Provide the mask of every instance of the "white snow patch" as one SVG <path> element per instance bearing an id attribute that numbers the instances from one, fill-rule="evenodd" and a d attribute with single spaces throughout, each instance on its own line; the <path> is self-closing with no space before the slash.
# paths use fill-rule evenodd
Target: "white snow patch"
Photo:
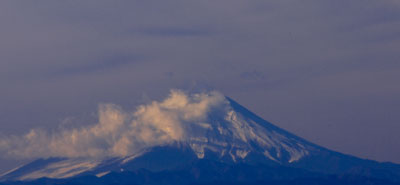
<path id="1" fill-rule="evenodd" d="M 104 176 L 110 173 L 110 171 L 105 171 L 107 172 L 104 172 L 96 174 L 97 175 L 95 176 L 99 178 Z"/>
<path id="2" fill-rule="evenodd" d="M 238 156 L 242 158 L 243 159 L 247 156 L 250 151 L 242 150 L 237 150 L 236 152 L 236 156 Z"/>
<path id="3" fill-rule="evenodd" d="M 89 161 L 85 160 L 83 161 L 79 160 L 75 161 L 71 160 L 65 160 L 67 161 L 63 161 L 48 165 L 48 166 L 43 169 L 27 174 L 18 179 L 23 180 L 27 180 L 40 178 L 44 177 L 53 178 L 66 178 L 74 176 L 94 168 L 101 162 L 97 161 Z"/>
<path id="4" fill-rule="evenodd" d="M 0 177 L 2 177 L 15 171 L 19 169 L 25 165 L 21 165 L 19 166 L 4 173 L 0 175 Z"/>
<path id="5" fill-rule="evenodd" d="M 267 149 L 266 152 L 265 150 L 263 154 L 268 158 L 274 161 L 279 162 L 273 157 L 272 156 Z"/>
<path id="6" fill-rule="evenodd" d="M 144 150 L 140 152 L 139 152 L 128 157 L 124 159 L 121 163 L 122 164 L 124 164 L 140 156 L 145 153 L 145 150 Z"/>
<path id="7" fill-rule="evenodd" d="M 204 157 L 204 146 L 202 145 L 196 144 L 192 144 L 190 145 L 192 149 L 195 153 L 199 159 L 205 158 Z"/>

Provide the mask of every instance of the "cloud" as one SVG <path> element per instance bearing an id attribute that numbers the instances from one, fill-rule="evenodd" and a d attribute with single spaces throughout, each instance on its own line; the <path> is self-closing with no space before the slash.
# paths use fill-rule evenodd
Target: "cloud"
<path id="1" fill-rule="evenodd" d="M 209 30 L 207 29 L 203 29 L 183 28 L 177 28 L 171 27 L 173 28 L 148 28 L 140 30 L 135 31 L 138 33 L 140 33 L 146 35 L 154 36 L 169 37 L 189 37 L 208 36 L 212 34 L 213 33 Z"/>
<path id="2" fill-rule="evenodd" d="M 123 67 L 136 63 L 138 63 L 138 61 L 142 60 L 142 58 L 138 56 L 120 54 L 116 54 L 111 56 L 104 56 L 99 58 L 96 63 L 92 63 L 85 65 L 69 67 L 70 68 L 64 68 L 60 70 L 53 72 L 49 75 L 45 77 L 52 76 L 50 77 L 59 76 L 75 75 L 84 74 L 88 74 L 96 72 L 107 71 Z"/>
<path id="3" fill-rule="evenodd" d="M 119 106 L 111 104 L 103 104 L 99 106 L 97 124 L 80 128 L 66 129 L 60 129 L 54 132 L 47 131 L 39 129 L 34 129 L 22 136 L 13 136 L 0 139 L 0 155 L 8 157 L 25 158 L 48 157 L 56 156 L 59 157 L 86 157 L 125 156 L 133 153 L 150 146 L 166 144 L 172 142 L 185 140 L 190 133 L 187 133 L 188 124 L 201 124 L 207 120 L 208 113 L 213 109 L 223 107 L 226 102 L 225 97 L 221 94 L 217 92 L 199 93 L 189 95 L 179 90 L 171 90 L 170 95 L 162 101 L 154 101 L 148 104 L 139 106 L 136 111 L 131 112 L 123 110 Z"/>

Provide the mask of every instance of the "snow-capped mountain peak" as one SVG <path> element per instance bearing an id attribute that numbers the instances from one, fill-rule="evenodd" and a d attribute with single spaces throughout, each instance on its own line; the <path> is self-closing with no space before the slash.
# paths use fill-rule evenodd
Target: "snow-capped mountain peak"
<path id="1" fill-rule="evenodd" d="M 218 153 L 220 156 L 227 155 L 231 156 L 234 161 L 238 159 L 245 159 L 249 153 L 258 153 L 273 161 L 281 163 L 289 162 L 294 162 L 307 155 L 311 152 L 317 150 L 317 147 L 297 137 L 282 130 L 268 122 L 261 119 L 238 104 L 231 99 L 226 98 L 224 112 L 218 111 L 217 114 L 210 113 L 207 122 L 201 123 L 200 127 L 190 129 L 202 130 L 192 134 L 186 139 L 190 146 L 199 158 L 203 158 L 205 149 Z"/>
<path id="2" fill-rule="evenodd" d="M 175 90 L 164 100 L 159 102 L 155 101 L 138 107 L 134 112 L 123 111 L 120 107 L 113 105 L 104 105 L 99 108 L 99 123 L 91 126 L 69 130 L 63 130 L 57 133 L 40 132 L 34 130 L 22 137 L 12 137 L 8 140 L 0 140 L 0 149 L 6 149 L 8 155 L 23 156 L 29 154 L 40 159 L 10 171 L 0 176 L 0 181 L 11 180 L 32 180 L 44 177 L 56 179 L 77 178 L 85 176 L 94 177 L 99 179 L 121 173 L 131 177 L 132 173 L 140 179 L 142 173 L 149 175 L 161 173 L 170 174 L 171 170 L 181 178 L 181 173 L 190 172 L 191 179 L 185 179 L 194 183 L 200 172 L 207 178 L 209 167 L 217 174 L 212 176 L 218 180 L 222 174 L 226 174 L 226 179 L 243 177 L 236 175 L 237 170 L 248 179 L 253 180 L 252 173 L 245 170 L 253 170 L 254 174 L 261 173 L 256 177 L 264 180 L 272 177 L 263 177 L 267 174 L 285 177 L 309 175 L 314 176 L 316 172 L 320 175 L 329 174 L 355 173 L 364 176 L 394 180 L 400 182 L 400 166 L 393 164 L 360 159 L 329 150 L 311 143 L 284 130 L 264 120 L 229 98 L 217 92 L 190 94 Z M 226 173 L 228 169 L 233 171 Z"/>
<path id="3" fill-rule="evenodd" d="M 140 106 L 133 112 L 124 111 L 120 107 L 113 105 L 106 105 L 100 106 L 98 124 L 71 130 L 65 130 L 55 133 L 41 132 L 33 130 L 23 137 L 12 137 L 8 140 L 1 140 L 0 149 L 6 149 L 6 155 L 23 156 L 27 154 L 40 159 L 10 171 L 0 176 L 0 180 L 31 180 L 43 177 L 54 178 L 66 178 L 89 175 L 101 178 L 113 173 L 131 172 L 140 169 L 146 169 L 154 172 L 173 169 L 178 169 L 200 161 L 211 161 L 231 165 L 254 165 L 281 166 L 321 173 L 340 173 L 357 169 L 377 170 L 378 175 L 382 169 L 391 169 L 394 177 L 400 174 L 400 166 L 388 164 L 382 165 L 373 161 L 364 160 L 332 151 L 311 143 L 284 130 L 264 120 L 229 98 L 217 92 L 190 94 L 175 90 L 163 101 L 154 101 L 148 104 Z"/>

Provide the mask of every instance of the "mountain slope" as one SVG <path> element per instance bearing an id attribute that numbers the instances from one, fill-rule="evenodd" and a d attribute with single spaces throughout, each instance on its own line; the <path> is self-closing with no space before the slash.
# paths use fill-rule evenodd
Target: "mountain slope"
<path id="1" fill-rule="evenodd" d="M 289 173 L 293 177 L 298 173 L 297 177 L 310 177 L 323 176 L 327 174 L 345 175 L 347 174 L 377 179 L 386 179 L 400 182 L 400 165 L 388 163 L 380 163 L 373 161 L 365 160 L 331 151 L 311 143 L 284 130 L 277 127 L 254 114 L 230 98 L 224 97 L 207 107 L 206 114 L 198 116 L 202 119 L 191 119 L 198 113 L 196 109 L 189 113 L 190 119 L 185 119 L 184 123 L 164 128 L 166 133 L 176 134 L 176 130 L 180 130 L 179 137 L 169 137 L 175 139 L 147 147 L 125 156 L 113 156 L 97 158 L 92 157 L 70 158 L 57 158 L 41 159 L 9 172 L 1 176 L 0 180 L 32 180 L 44 177 L 51 178 L 65 178 L 91 176 L 104 177 L 117 173 L 132 173 L 145 168 L 150 173 L 163 173 L 167 170 L 176 172 L 194 165 L 204 164 L 219 164 L 228 166 L 219 170 L 236 169 L 241 165 L 250 165 L 249 171 L 264 169 L 285 169 L 276 173 L 268 172 L 279 179 L 286 178 L 285 173 Z M 172 104 L 166 100 L 162 105 L 173 110 L 178 108 L 189 109 L 190 100 L 183 105 L 174 103 Z M 194 98 L 192 104 L 203 106 L 203 100 Z M 187 112 L 178 114 L 184 118 L 188 117 Z M 208 96 L 220 96 L 218 95 L 208 94 Z M 215 166 L 205 167 L 203 168 L 215 168 Z M 217 169 L 213 169 L 215 173 L 219 173 Z M 265 174 L 267 170 L 260 170 Z M 206 172 L 199 172 L 200 176 Z M 176 129 L 171 132 L 171 128 Z"/>

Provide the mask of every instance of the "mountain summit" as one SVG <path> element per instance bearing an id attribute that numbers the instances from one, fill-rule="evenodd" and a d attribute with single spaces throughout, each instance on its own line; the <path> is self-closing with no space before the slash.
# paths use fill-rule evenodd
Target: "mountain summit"
<path id="1" fill-rule="evenodd" d="M 129 113 L 114 105 L 104 105 L 99 108 L 99 123 L 85 128 L 63 131 L 57 134 L 44 133 L 51 136 L 43 144 L 35 140 L 39 137 L 36 130 L 30 133 L 31 141 L 38 148 L 32 150 L 40 154 L 47 154 L 43 158 L 3 174 L 0 179 L 8 181 L 19 180 L 33 180 L 45 177 L 54 179 L 79 178 L 90 176 L 95 176 L 99 179 L 117 174 L 134 173 L 138 176 L 175 171 L 181 171 L 206 168 L 218 175 L 223 169 L 224 175 L 228 174 L 227 169 L 246 174 L 244 169 L 250 169 L 261 174 L 260 177 L 249 177 L 261 180 L 267 176 L 271 180 L 290 178 L 312 178 L 330 175 L 354 175 L 367 178 L 390 180 L 396 182 L 400 182 L 400 165 L 388 163 L 379 163 L 374 161 L 361 159 L 329 150 L 311 143 L 284 130 L 264 120 L 251 112 L 233 100 L 217 92 L 200 93 L 190 95 L 175 89 L 164 101 L 159 102 L 155 101 L 145 105 L 139 106 L 135 112 Z M 31 146 L 25 145 L 26 148 L 9 150 L 13 152 L 25 151 Z M 145 174 L 139 174 L 138 170 L 147 170 Z M 24 143 L 23 138 L 17 142 Z M 243 175 L 244 180 L 249 175 Z M 17 141 L 8 141 L 10 143 Z"/>

